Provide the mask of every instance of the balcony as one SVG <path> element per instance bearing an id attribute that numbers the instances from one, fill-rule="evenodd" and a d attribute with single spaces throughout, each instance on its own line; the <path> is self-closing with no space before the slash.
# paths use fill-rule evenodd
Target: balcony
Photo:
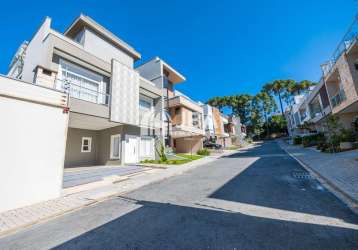
<path id="1" fill-rule="evenodd" d="M 70 97 L 97 104 L 108 106 L 110 101 L 110 95 L 106 93 L 104 93 L 98 90 L 98 86 L 94 84 L 90 84 L 90 82 L 83 83 L 81 79 L 75 83 L 69 80 L 60 80 L 58 79 L 56 84 L 56 88 L 60 90 L 62 90 L 69 94 Z"/>
<path id="2" fill-rule="evenodd" d="M 358 35 L 358 15 L 357 15 L 346 33 L 341 41 L 338 45 L 333 54 L 331 58 L 327 63 L 322 66 L 324 77 L 328 76 L 332 71 L 333 70 L 336 63 L 341 56 L 343 54 L 347 51 L 351 49 L 353 45 L 357 43 Z"/>
<path id="3" fill-rule="evenodd" d="M 198 112 L 203 113 L 203 109 L 200 105 L 193 101 L 183 96 L 176 96 L 174 97 L 169 99 L 168 104 L 169 104 L 169 108 L 179 106 L 184 106 L 191 110 Z"/>
<path id="4" fill-rule="evenodd" d="M 175 138 L 187 137 L 194 136 L 204 136 L 205 134 L 204 130 L 200 128 L 192 126 L 189 126 L 181 124 L 177 124 L 172 126 L 172 137 Z"/>
<path id="5" fill-rule="evenodd" d="M 343 89 L 340 89 L 337 94 L 335 94 L 332 98 L 331 96 L 331 100 L 332 108 L 339 106 L 342 102 L 346 100 L 346 95 Z"/>
<path id="6" fill-rule="evenodd" d="M 151 111 L 150 112 L 140 109 L 139 116 L 139 122 L 140 126 L 145 127 L 157 129 L 162 127 L 161 112 L 157 112 Z"/>

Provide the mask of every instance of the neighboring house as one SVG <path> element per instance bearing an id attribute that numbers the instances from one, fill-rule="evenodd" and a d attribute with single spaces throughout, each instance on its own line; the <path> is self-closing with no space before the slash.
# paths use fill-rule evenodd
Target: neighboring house
<path id="1" fill-rule="evenodd" d="M 321 79 L 318 84 L 310 89 L 307 94 L 299 95 L 294 96 L 294 103 L 286 108 L 285 115 L 287 123 L 289 135 L 292 136 L 307 134 L 311 131 L 324 132 L 325 130 L 325 122 L 327 117 L 331 112 L 330 106 L 327 93 L 323 79 Z M 306 128 L 306 126 L 301 126 L 305 124 L 308 125 L 309 129 Z"/>
<path id="2" fill-rule="evenodd" d="M 63 34 L 51 29 L 51 19 L 47 17 L 30 41 L 21 45 L 11 64 L 8 75 L 37 85 L 55 89 L 69 93 L 69 117 L 65 159 L 65 166 L 70 167 L 86 165 L 90 166 L 95 165 L 135 163 L 142 159 L 155 158 L 154 142 L 156 138 L 161 136 L 162 89 L 152 82 L 140 76 L 134 68 L 134 62 L 141 58 L 140 54 L 133 48 L 106 29 L 87 16 L 81 14 L 68 28 Z"/>
<path id="3" fill-rule="evenodd" d="M 206 135 L 206 139 L 209 140 L 213 141 L 223 146 L 224 147 L 230 146 L 232 143 L 229 132 L 229 117 L 223 114 L 216 108 L 209 105 L 203 105 L 205 121 Z"/>
<path id="4" fill-rule="evenodd" d="M 353 128 L 357 130 L 358 120 L 358 40 L 357 42 L 358 35 L 355 31 L 358 26 L 358 19 L 356 18 L 340 44 L 338 46 L 331 60 L 321 66 L 323 75 L 318 84 L 306 95 L 298 98 L 293 105 L 287 107 L 285 114 L 288 125 L 288 130 L 291 136 L 300 135 L 310 132 L 302 126 L 305 123 L 309 125 L 310 131 L 325 132 L 327 126 L 325 123 L 327 116 L 331 114 L 338 116 L 342 125 L 346 128 Z"/>
<path id="5" fill-rule="evenodd" d="M 332 114 L 339 116 L 340 121 L 345 128 L 350 128 L 356 124 L 358 120 L 358 39 L 358 34 L 356 31 L 358 27 L 358 16 L 356 16 L 355 20 L 337 48 L 333 55 L 332 60 L 322 65 L 323 73 L 323 77 L 332 109 Z"/>
<path id="6" fill-rule="evenodd" d="M 245 126 L 241 123 L 241 120 L 239 116 L 232 115 L 229 117 L 229 121 L 228 128 L 230 137 L 233 145 L 238 145 L 236 146 L 242 145 L 246 136 L 246 130 Z"/>
<path id="7" fill-rule="evenodd" d="M 245 127 L 241 122 L 239 117 L 235 116 L 227 116 L 221 113 L 218 109 L 211 106 L 207 104 L 201 104 L 203 108 L 204 114 L 204 125 L 206 140 L 214 142 L 219 144 L 225 147 L 229 147 L 232 145 L 242 145 L 243 141 L 246 136 L 246 131 Z"/>
<path id="8" fill-rule="evenodd" d="M 168 64 L 161 59 L 157 57 L 136 68 L 140 75 L 153 82 L 157 87 L 161 87 L 163 90 L 163 132 L 165 140 L 165 145 L 174 149 L 175 152 L 182 153 L 196 152 L 203 147 L 204 128 L 203 127 L 203 110 L 199 103 L 192 100 L 188 97 L 178 91 L 175 91 L 174 85 L 185 81 L 185 77 L 183 76 Z"/>

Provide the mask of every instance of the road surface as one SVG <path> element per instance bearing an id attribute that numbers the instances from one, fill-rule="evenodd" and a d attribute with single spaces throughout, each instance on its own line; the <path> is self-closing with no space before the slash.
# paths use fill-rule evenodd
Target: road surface
<path id="1" fill-rule="evenodd" d="M 256 147 L 202 166 L 188 172 L 142 188 L 128 194 L 91 206 L 0 239 L 0 249 L 185 249 L 340 249 L 358 249 L 358 218 L 341 202 L 304 171 L 299 164 L 282 151 L 275 142 L 267 142 Z"/>

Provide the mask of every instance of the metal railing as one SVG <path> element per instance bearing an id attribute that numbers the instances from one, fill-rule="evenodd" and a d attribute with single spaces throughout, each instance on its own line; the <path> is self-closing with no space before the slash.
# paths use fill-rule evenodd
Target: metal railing
<path id="1" fill-rule="evenodd" d="M 337 106 L 343 102 L 345 99 L 346 101 L 346 95 L 343 89 L 340 89 L 337 94 L 332 97 L 331 98 L 331 103 L 333 108 Z"/>
<path id="2" fill-rule="evenodd" d="M 91 89 L 85 87 L 74 83 L 69 80 L 63 80 L 57 79 L 57 86 L 61 86 L 59 87 L 67 93 L 68 93 L 70 97 L 98 104 L 107 105 L 109 105 L 110 99 L 110 94 Z"/>
<path id="3" fill-rule="evenodd" d="M 358 14 L 357 14 L 354 19 L 353 23 L 352 23 L 335 50 L 330 60 L 327 62 L 325 70 L 325 75 L 328 75 L 332 70 L 335 64 L 341 55 L 348 50 L 355 41 L 357 41 L 358 37 Z"/>

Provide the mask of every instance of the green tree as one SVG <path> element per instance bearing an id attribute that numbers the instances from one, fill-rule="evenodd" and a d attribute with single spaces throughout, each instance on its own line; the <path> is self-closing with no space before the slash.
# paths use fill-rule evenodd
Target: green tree
<path id="1" fill-rule="evenodd" d="M 261 113 L 265 120 L 266 130 L 266 135 L 268 135 L 270 134 L 270 130 L 268 121 L 268 117 L 269 115 L 277 110 L 277 105 L 274 99 L 274 97 L 267 92 L 266 91 L 262 91 L 256 95 L 253 100 L 253 106 L 257 108 Z"/>
<path id="2" fill-rule="evenodd" d="M 282 100 L 282 96 L 284 93 L 286 89 L 287 84 L 287 80 L 276 80 L 271 83 L 268 83 L 263 86 L 263 91 L 264 91 L 270 94 L 275 94 L 273 95 L 278 96 L 280 106 L 282 115 L 284 115 L 283 108 Z"/>

